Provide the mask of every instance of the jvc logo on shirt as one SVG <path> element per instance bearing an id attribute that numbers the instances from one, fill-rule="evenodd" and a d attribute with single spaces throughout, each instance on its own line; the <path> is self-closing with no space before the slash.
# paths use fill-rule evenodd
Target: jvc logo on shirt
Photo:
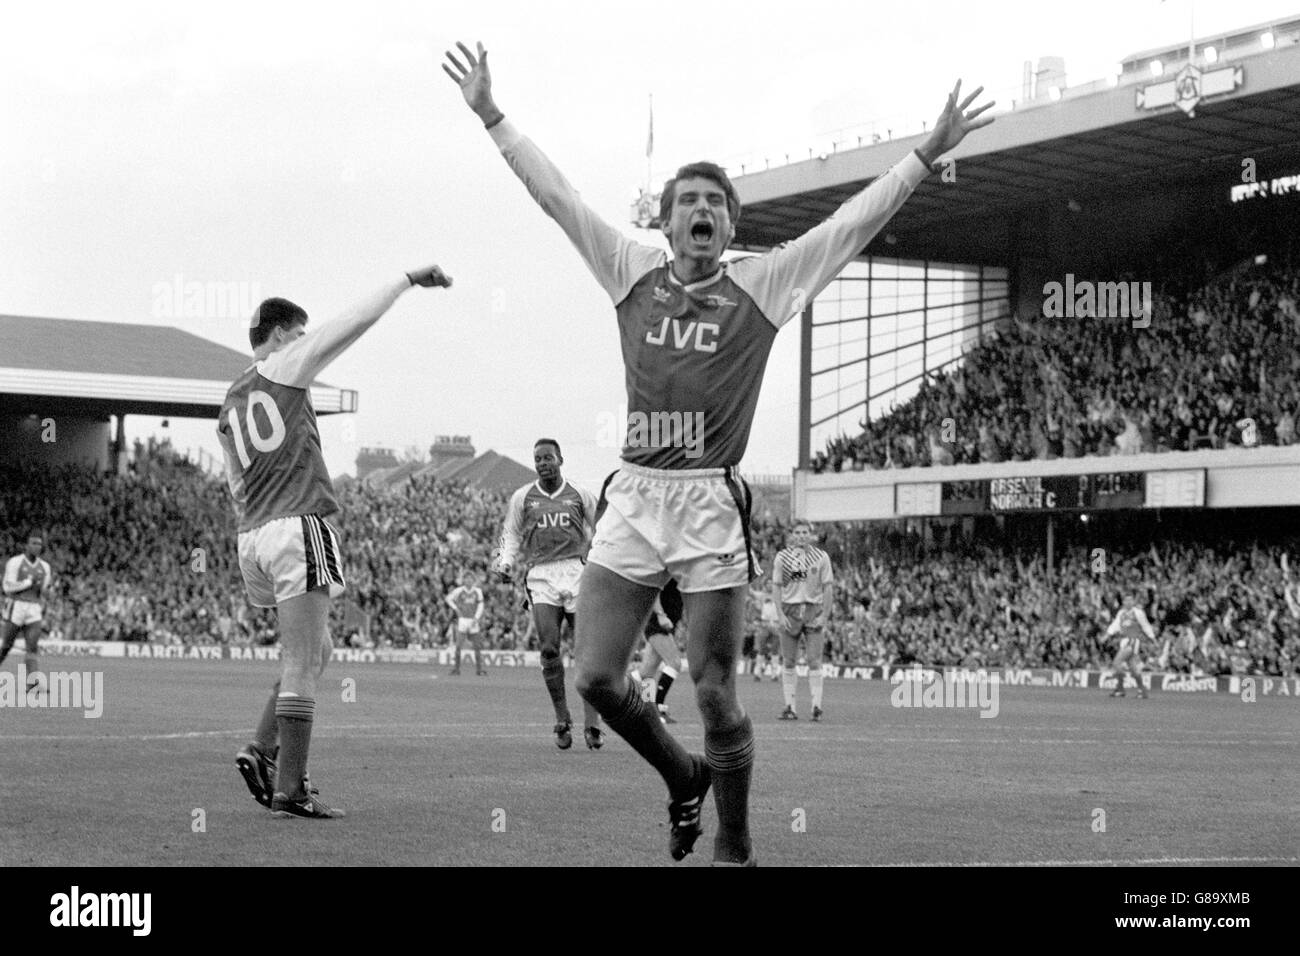
<path id="1" fill-rule="evenodd" d="M 720 326 L 716 323 L 693 320 L 684 322 L 680 319 L 665 316 L 657 328 L 647 331 L 645 340 L 648 344 L 683 349 L 689 347 L 696 351 L 707 353 L 712 353 L 717 351 Z"/>
<path id="2" fill-rule="evenodd" d="M 542 514 L 538 520 L 537 529 L 558 528 L 567 528 L 572 527 L 571 516 L 565 512 L 553 512 Z"/>
<path id="3" fill-rule="evenodd" d="M 151 931 L 151 893 L 119 893 L 81 894 L 78 886 L 73 885 L 69 894 L 59 893 L 51 896 L 50 926 L 65 928 L 90 927 L 130 927 L 134 936 L 148 936 Z"/>

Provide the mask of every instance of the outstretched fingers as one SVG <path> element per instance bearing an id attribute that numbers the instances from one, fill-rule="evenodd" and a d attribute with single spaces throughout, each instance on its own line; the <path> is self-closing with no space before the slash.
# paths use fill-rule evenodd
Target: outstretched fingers
<path id="1" fill-rule="evenodd" d="M 960 109 L 964 111 L 976 98 L 984 89 L 981 85 L 967 96 L 960 104 Z M 959 80 L 957 84 L 957 89 L 960 88 L 961 81 Z M 954 91 L 954 99 L 957 92 L 956 88 Z"/>
<path id="2" fill-rule="evenodd" d="M 469 68 L 465 66 L 457 59 L 455 54 L 450 51 L 445 51 L 445 55 L 450 64 L 446 63 L 442 64 L 444 71 L 455 80 L 458 84 L 462 83 L 468 78 L 469 72 Z"/>
<path id="3" fill-rule="evenodd" d="M 463 89 L 467 89 L 477 80 L 481 79 L 486 83 L 488 74 L 487 52 L 481 41 L 477 43 L 477 54 L 471 51 L 463 42 L 457 41 L 456 45 L 460 52 L 460 56 L 450 50 L 445 51 L 446 62 L 441 65 L 445 73 Z"/>

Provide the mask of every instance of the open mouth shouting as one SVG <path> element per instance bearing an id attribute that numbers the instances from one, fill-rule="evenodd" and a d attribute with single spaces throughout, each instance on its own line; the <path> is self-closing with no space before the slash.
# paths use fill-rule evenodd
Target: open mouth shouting
<path id="1" fill-rule="evenodd" d="M 690 225 L 689 237 L 692 245 L 698 248 L 706 248 L 712 245 L 715 234 L 715 228 L 712 222 L 707 220 L 699 220 Z"/>

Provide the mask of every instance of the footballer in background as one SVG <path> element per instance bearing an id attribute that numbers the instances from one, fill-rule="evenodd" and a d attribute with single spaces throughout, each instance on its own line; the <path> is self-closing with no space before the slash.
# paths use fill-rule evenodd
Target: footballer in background
<path id="1" fill-rule="evenodd" d="M 1107 638 L 1119 635 L 1119 647 L 1112 664 L 1117 684 L 1110 697 L 1125 697 L 1124 676 L 1128 672 L 1136 683 L 1138 698 L 1146 698 L 1147 694 L 1140 675 L 1140 657 L 1141 641 L 1144 636 L 1154 642 L 1156 634 L 1143 609 L 1138 605 L 1136 596 L 1131 590 L 1123 595 L 1120 609 L 1106 631 Z"/>
<path id="2" fill-rule="evenodd" d="M 796 670 L 800 640 L 805 641 L 813 722 L 819 722 L 822 717 L 823 678 L 822 663 L 825 641 L 825 627 L 830 618 L 834 601 L 833 572 L 829 555 L 814 545 L 815 537 L 810 522 L 799 520 L 792 525 L 788 546 L 779 552 L 773 562 L 771 596 L 777 611 L 783 664 L 782 681 L 785 706 L 779 717 L 783 720 L 797 720 L 796 696 L 798 680 Z"/>
<path id="3" fill-rule="evenodd" d="M 669 581 L 656 600 L 645 626 L 646 644 L 637 676 L 644 689 L 643 699 L 656 705 L 662 724 L 676 724 L 669 712 L 666 701 L 670 688 L 682 669 L 681 655 L 676 636 L 676 629 L 683 616 L 683 601 L 675 581 Z"/>
<path id="4" fill-rule="evenodd" d="M 747 620 L 748 631 L 744 649 L 745 656 L 749 658 L 755 682 L 760 682 L 770 667 L 772 680 L 781 678 L 780 661 L 781 625 L 777 606 L 770 592 L 756 582 L 751 586 Z"/>
<path id="5" fill-rule="evenodd" d="M 511 497 L 502 529 L 501 542 L 492 569 L 509 581 L 519 563 L 525 567 L 525 584 L 537 631 L 544 682 L 555 712 L 554 732 L 558 749 L 567 750 L 572 746 L 572 721 L 565 688 L 565 671 L 561 650 L 562 625 L 567 621 L 573 628 L 579 585 L 594 526 L 597 502 L 590 493 L 569 484 L 562 476 L 563 457 L 558 441 L 542 437 L 534 445 L 534 464 L 539 479 L 518 489 Z M 584 740 L 591 750 L 603 746 L 599 714 L 593 706 L 584 703 Z"/>
<path id="6" fill-rule="evenodd" d="M 23 635 L 25 648 L 24 669 L 27 675 L 26 688 L 40 690 L 42 686 L 38 655 L 38 647 L 43 627 L 44 602 L 52 581 L 52 570 L 50 564 L 40 556 L 43 550 L 44 538 L 40 533 L 33 532 L 28 535 L 24 551 L 6 561 L 3 579 L 3 603 L 0 608 L 3 612 L 0 624 L 0 665 L 5 660 L 19 634 Z"/>
<path id="7" fill-rule="evenodd" d="M 445 601 L 456 613 L 454 648 L 454 664 L 450 674 L 459 677 L 461 664 L 461 655 L 464 639 L 469 636 L 474 650 L 477 676 L 486 676 L 482 656 L 482 620 L 485 609 L 484 593 L 478 583 L 478 576 L 472 571 L 462 571 L 458 576 L 458 586 L 446 595 Z"/>

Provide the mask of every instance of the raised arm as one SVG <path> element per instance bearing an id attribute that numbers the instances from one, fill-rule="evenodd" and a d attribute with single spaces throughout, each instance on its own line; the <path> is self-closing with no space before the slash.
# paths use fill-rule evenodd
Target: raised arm
<path id="1" fill-rule="evenodd" d="M 956 147 L 968 133 L 992 123 L 994 118 L 979 116 L 993 105 L 992 101 L 970 111 L 966 109 L 984 88 L 978 88 L 958 104 L 961 84 L 959 80 L 947 99 L 946 105 L 926 141 L 844 204 L 831 217 L 802 236 L 763 256 L 739 260 L 730 266 L 732 276 L 750 294 L 765 315 L 778 328 L 807 306 L 889 221 L 944 153 Z"/>
<path id="2" fill-rule="evenodd" d="M 272 354 L 262 364 L 262 374 L 273 381 L 306 389 L 329 364 L 337 358 L 384 315 L 404 292 L 416 285 L 427 287 L 451 287 L 452 281 L 436 264 L 415 270 L 387 283 L 337 317 L 313 329 Z"/>
<path id="3" fill-rule="evenodd" d="M 467 104 L 482 121 L 508 163 L 546 214 L 556 221 L 576 248 L 591 272 L 616 305 L 624 299 L 636 281 L 666 258 L 661 250 L 635 243 L 603 220 L 590 208 L 558 169 L 540 149 L 509 122 L 494 101 L 486 48 L 479 42 L 476 56 L 462 43 L 457 43 L 464 63 L 453 52 L 447 51 L 443 70 L 460 88 Z"/>

